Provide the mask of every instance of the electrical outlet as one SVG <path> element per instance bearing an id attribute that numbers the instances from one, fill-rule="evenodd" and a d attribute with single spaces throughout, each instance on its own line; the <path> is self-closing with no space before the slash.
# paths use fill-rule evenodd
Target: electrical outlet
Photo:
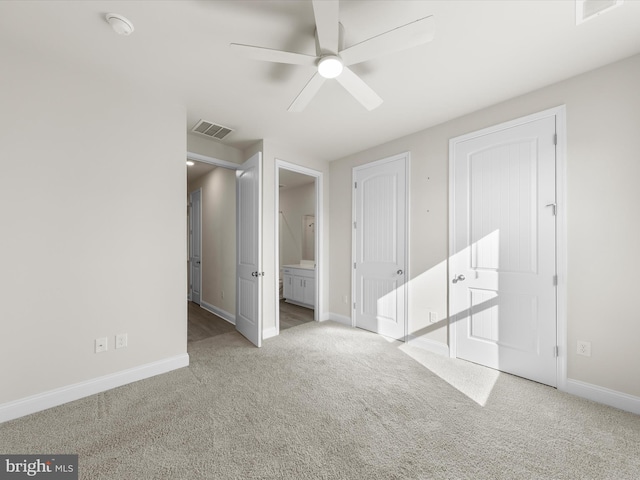
<path id="1" fill-rule="evenodd" d="M 349 296 L 345 295 L 343 297 L 343 302 L 344 304 L 348 304 L 348 297 Z"/>
<path id="2" fill-rule="evenodd" d="M 438 319 L 438 315 L 437 312 L 429 312 L 429 322 L 432 323 L 437 323 Z"/>
<path id="3" fill-rule="evenodd" d="M 577 354 L 589 357 L 591 356 L 591 342 L 583 341 L 578 339 L 577 344 Z"/>
<path id="4" fill-rule="evenodd" d="M 123 334 L 116 335 L 115 340 L 115 348 L 118 349 L 127 347 L 127 333 Z"/>
<path id="5" fill-rule="evenodd" d="M 106 337 L 101 337 L 103 338 L 97 338 L 95 341 L 95 353 L 107 352 L 108 348 L 108 341 Z"/>
<path id="6" fill-rule="evenodd" d="M 223 291 L 221 291 L 221 298 L 224 299 L 225 297 L 225 292 Z"/>

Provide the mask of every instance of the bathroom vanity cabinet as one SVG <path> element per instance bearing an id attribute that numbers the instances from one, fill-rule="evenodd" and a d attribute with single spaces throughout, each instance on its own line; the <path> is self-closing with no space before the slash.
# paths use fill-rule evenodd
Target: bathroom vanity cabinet
<path id="1" fill-rule="evenodd" d="M 302 265 L 288 265 L 283 267 L 283 296 L 287 302 L 313 309 L 315 308 L 315 268 Z"/>

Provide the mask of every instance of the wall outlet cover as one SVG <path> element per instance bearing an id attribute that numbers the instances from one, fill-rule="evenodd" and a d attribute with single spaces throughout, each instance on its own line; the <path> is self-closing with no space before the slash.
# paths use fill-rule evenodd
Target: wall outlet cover
<path id="1" fill-rule="evenodd" d="M 591 355 L 591 342 L 583 341 L 578 339 L 577 344 L 577 354 L 580 355 L 588 357 L 592 356 Z"/>
<path id="2" fill-rule="evenodd" d="M 127 340 L 128 342 L 127 333 L 123 334 L 116 335 L 115 340 L 115 348 L 118 349 L 127 347 Z"/>

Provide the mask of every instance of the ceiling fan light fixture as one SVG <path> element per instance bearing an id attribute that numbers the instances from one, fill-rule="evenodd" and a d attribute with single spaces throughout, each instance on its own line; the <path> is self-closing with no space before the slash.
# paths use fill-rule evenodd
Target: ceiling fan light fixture
<path id="1" fill-rule="evenodd" d="M 112 13 L 108 13 L 105 17 L 107 21 L 115 32 L 120 35 L 128 36 L 134 31 L 134 27 L 131 21 L 121 15 Z"/>
<path id="2" fill-rule="evenodd" d="M 318 64 L 318 73 L 323 77 L 329 79 L 338 77 L 342 73 L 343 69 L 343 63 L 340 57 L 333 55 L 329 55 L 321 58 Z"/>

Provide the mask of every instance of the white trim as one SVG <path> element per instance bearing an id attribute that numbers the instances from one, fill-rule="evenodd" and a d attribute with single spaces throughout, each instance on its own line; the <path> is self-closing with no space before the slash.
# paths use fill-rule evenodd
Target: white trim
<path id="1" fill-rule="evenodd" d="M 447 264 L 447 279 L 450 279 L 449 262 L 454 253 L 453 239 L 454 235 L 455 190 L 453 184 L 455 173 L 454 163 L 455 157 L 455 146 L 459 143 L 527 123 L 550 117 L 556 117 L 556 133 L 557 137 L 556 154 L 556 203 L 557 207 L 556 224 L 556 273 L 558 277 L 557 293 L 557 323 L 556 340 L 559 348 L 558 350 L 556 383 L 559 390 L 566 390 L 567 373 L 567 237 L 566 190 L 567 186 L 566 167 L 566 105 L 561 105 L 549 109 L 453 138 L 449 140 L 449 254 Z M 455 316 L 450 315 L 448 327 L 450 358 L 456 358 L 456 330 L 453 326 L 455 322 Z M 449 313 L 452 307 L 448 304 Z"/>
<path id="2" fill-rule="evenodd" d="M 279 210 L 279 181 L 281 169 L 292 171 L 315 178 L 315 219 L 316 223 L 315 240 L 315 289 L 314 321 L 322 321 L 326 316 L 322 308 L 324 291 L 323 284 L 324 273 L 323 264 L 324 259 L 322 255 L 323 249 L 324 214 L 323 201 L 323 172 L 275 158 L 275 198 L 274 253 L 276 268 L 275 296 L 276 300 L 275 310 L 276 336 L 280 330 L 279 293 L 280 255 L 279 257 L 280 238 L 279 225 L 280 221 Z"/>
<path id="3" fill-rule="evenodd" d="M 192 207 L 192 198 L 194 194 L 198 193 L 200 198 L 199 219 L 199 223 L 200 241 L 199 239 L 200 251 L 199 285 L 200 289 L 199 296 L 200 303 L 194 302 L 198 305 L 202 305 L 202 274 L 203 268 L 202 257 L 203 245 L 202 241 L 203 231 L 202 217 L 203 207 L 203 198 L 202 189 L 201 187 L 189 193 L 189 206 L 191 210 L 189 216 L 190 227 L 189 236 L 189 267 L 190 271 L 189 278 L 190 279 L 189 286 L 189 301 L 192 301 L 193 293 L 192 285 L 193 281 L 193 266 L 191 253 L 193 252 L 193 225 L 194 217 Z"/>
<path id="4" fill-rule="evenodd" d="M 187 159 L 210 164 L 234 170 L 237 170 L 241 168 L 241 164 L 239 164 L 199 154 L 190 152 L 187 152 Z"/>
<path id="5" fill-rule="evenodd" d="M 559 353 L 557 364 L 557 389 L 562 390 L 566 389 L 567 375 L 567 361 L 568 357 L 567 346 L 568 293 L 567 288 L 568 256 L 567 223 L 567 158 L 566 153 L 567 141 L 566 118 L 566 106 L 563 105 L 555 108 L 557 141 L 556 150 L 556 273 L 558 278 L 557 285 L 557 342 Z"/>
<path id="6" fill-rule="evenodd" d="M 276 327 L 274 326 L 263 330 L 263 334 L 262 336 L 263 340 L 265 340 L 269 338 L 274 337 L 278 335 L 278 331 Z"/>
<path id="7" fill-rule="evenodd" d="M 220 317 L 228 322 L 233 325 L 235 325 L 235 315 L 232 314 L 214 305 L 208 303 L 202 300 L 200 307 Z"/>
<path id="8" fill-rule="evenodd" d="M 108 390 L 184 367 L 189 366 L 189 356 L 186 352 L 178 355 L 118 372 L 41 393 L 0 405 L 0 423 L 44 410 Z"/>
<path id="9" fill-rule="evenodd" d="M 405 239 L 404 246 L 405 250 L 404 289 L 404 334 L 400 341 L 406 341 L 408 333 L 409 303 L 408 304 L 409 295 L 408 295 L 410 275 L 409 276 L 410 262 L 409 238 L 410 234 L 410 177 L 411 154 L 410 150 L 381 159 L 353 167 L 351 184 L 352 202 L 351 236 L 352 240 L 352 253 L 350 265 L 351 271 L 351 317 L 350 322 L 352 327 L 356 327 L 356 310 L 354 307 L 356 296 L 356 285 L 355 270 L 352 266 L 356 262 L 357 252 L 356 236 L 353 231 L 353 225 L 356 220 L 356 206 L 355 183 L 356 172 L 368 168 L 403 159 L 405 160 Z"/>
<path id="10" fill-rule="evenodd" d="M 413 346 L 435 353 L 442 356 L 449 357 L 449 348 L 446 344 L 439 342 L 420 336 L 416 336 L 409 334 L 407 337 L 407 345 Z"/>
<path id="11" fill-rule="evenodd" d="M 565 392 L 600 403 L 631 412 L 635 414 L 640 414 L 640 397 L 635 396 L 628 394 L 603 387 L 572 379 L 566 379 L 566 385 Z"/>
<path id="12" fill-rule="evenodd" d="M 329 312 L 328 314 L 328 318 L 325 320 L 335 321 L 335 322 L 343 324 L 350 327 L 353 327 L 352 320 L 350 317 L 343 315 L 335 313 Z"/>

